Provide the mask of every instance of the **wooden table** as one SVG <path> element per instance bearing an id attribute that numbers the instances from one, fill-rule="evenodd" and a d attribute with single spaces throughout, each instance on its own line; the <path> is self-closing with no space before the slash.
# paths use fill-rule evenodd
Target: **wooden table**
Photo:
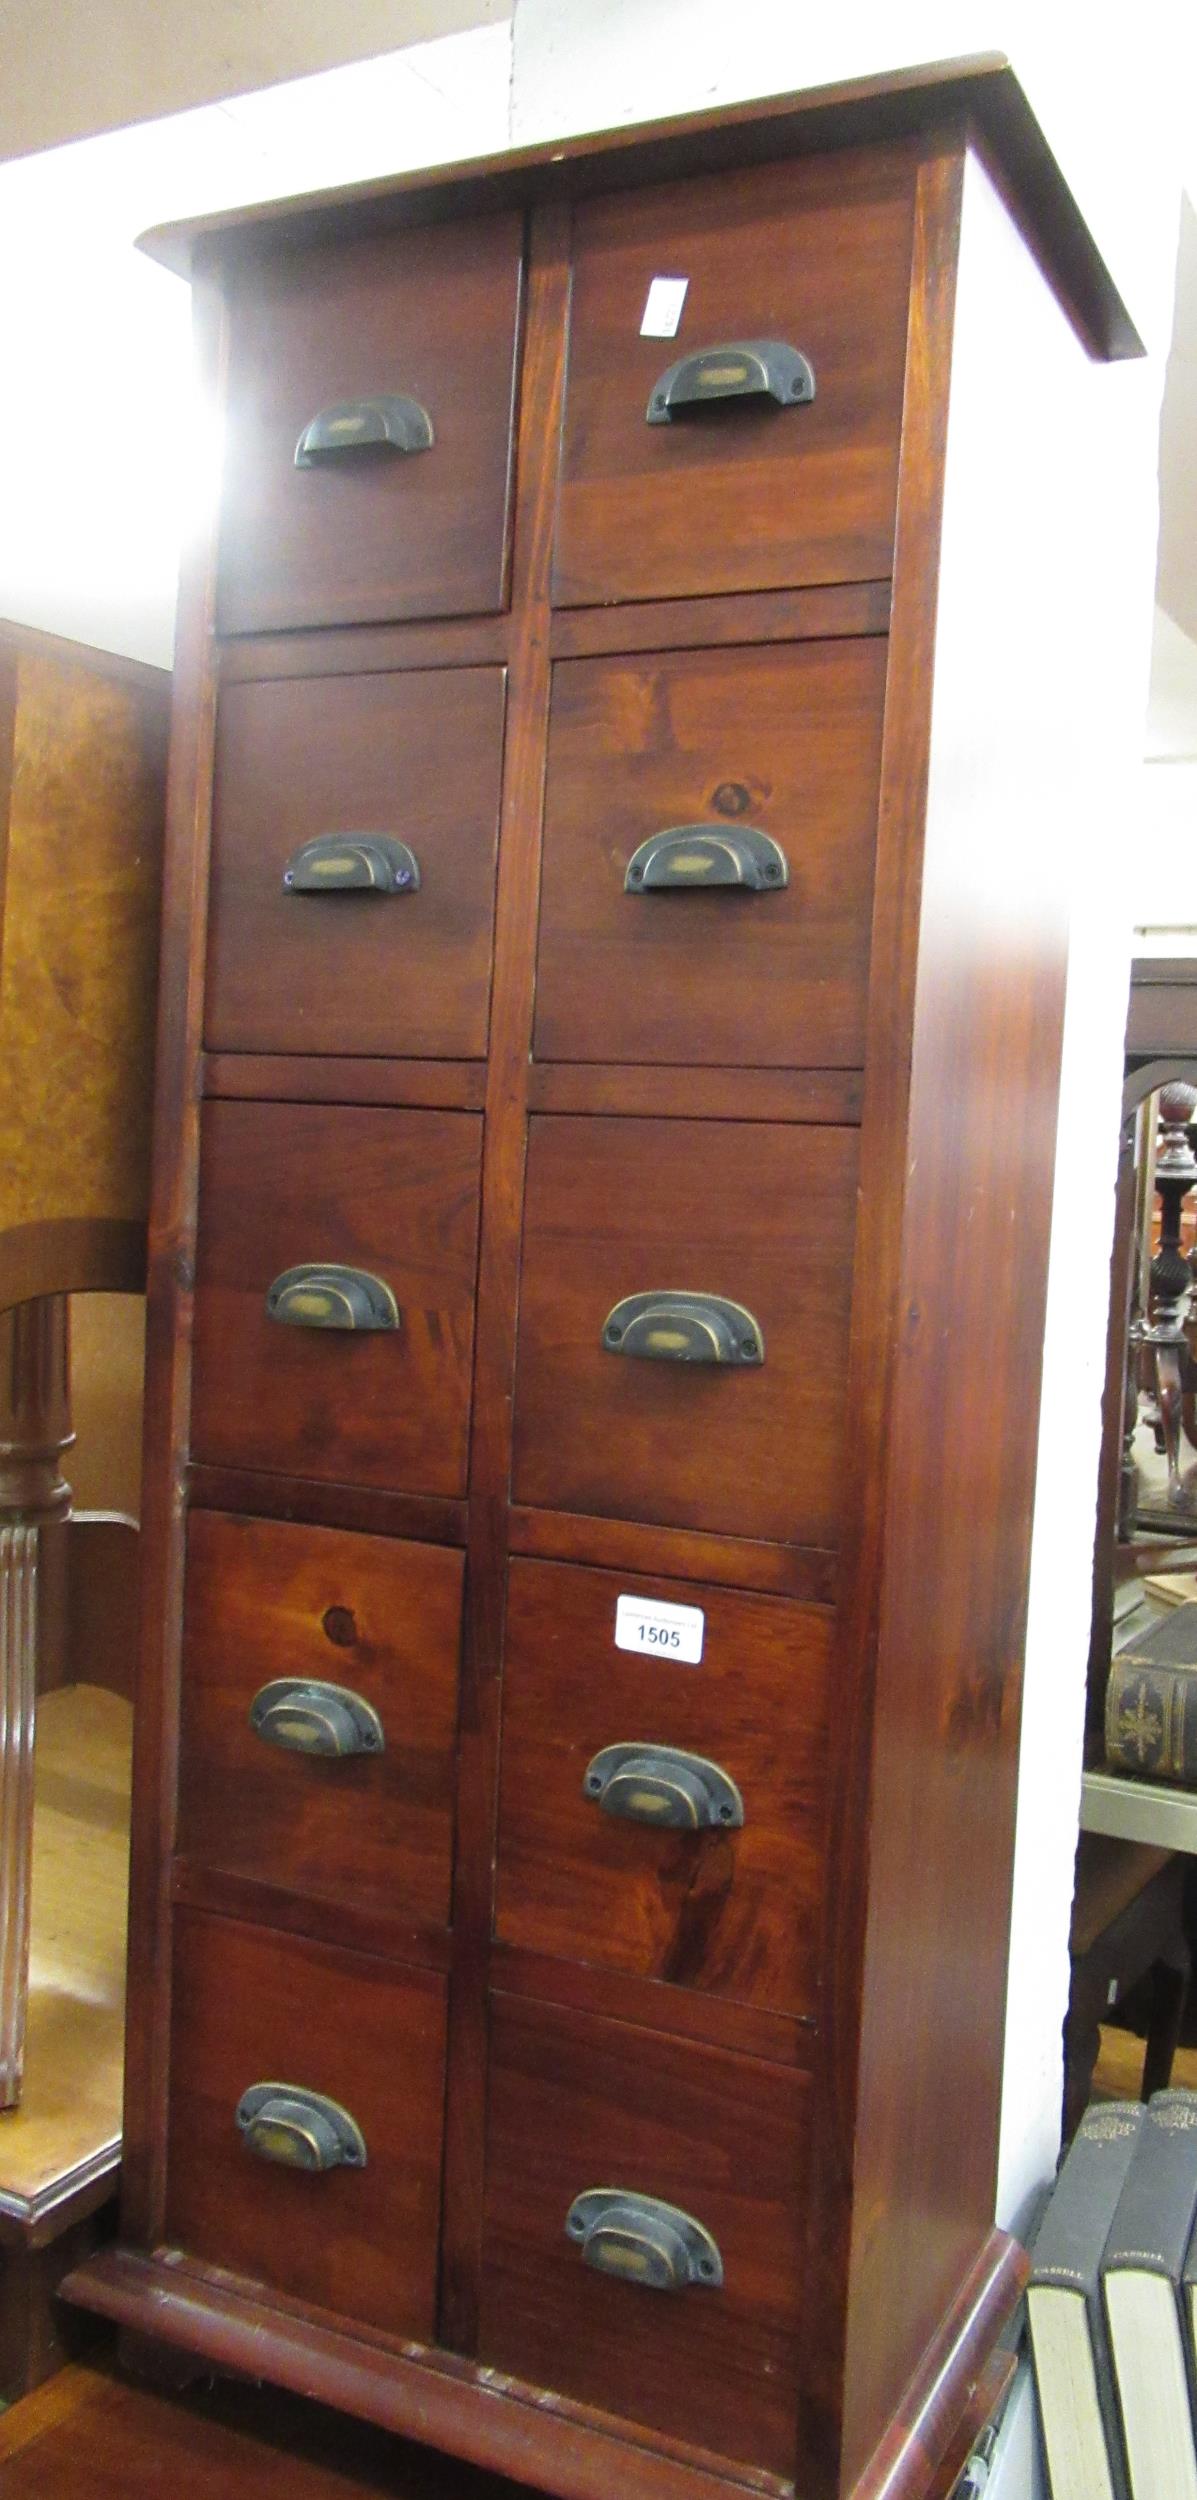
<path id="1" fill-rule="evenodd" d="M 58 2367 L 75 2319 L 53 2307 L 53 2292 L 64 2271 L 101 2235 L 100 2213 L 113 2197 L 121 2145 L 125 1947 L 132 1714 L 129 1702 L 99 1687 L 76 1684 L 44 1695 L 39 1705 L 33 1867 L 33 1923 L 27 2015 L 25 2088 L 21 2106 L 0 2114 L 0 2396 L 11 2401 Z"/>

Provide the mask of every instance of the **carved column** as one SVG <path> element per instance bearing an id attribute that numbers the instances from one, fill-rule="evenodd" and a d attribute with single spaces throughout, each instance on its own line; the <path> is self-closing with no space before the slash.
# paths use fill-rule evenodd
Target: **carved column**
<path id="1" fill-rule="evenodd" d="M 53 1295 L 0 1312 L 0 2109 L 16 2105 L 21 2093 L 29 1952 L 34 1750 L 38 1649 L 39 1550 L 42 1528 L 67 1517 L 72 1494 L 58 1463 L 70 1443 L 68 1305 L 65 1297 Z"/>

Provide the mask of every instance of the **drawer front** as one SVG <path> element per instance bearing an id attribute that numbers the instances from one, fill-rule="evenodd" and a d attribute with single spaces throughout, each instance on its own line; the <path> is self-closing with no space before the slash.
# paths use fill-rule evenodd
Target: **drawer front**
<path id="1" fill-rule="evenodd" d="M 477 1240 L 481 1120 L 468 1114 L 308 1105 L 213 1102 L 206 1105 L 202 1124 L 192 1423 L 193 1456 L 202 1461 L 271 1469 L 314 1479 L 458 1496 L 465 1486 Z M 379 1283 L 392 1295 L 399 1323 L 378 1331 L 290 1323 L 270 1317 L 266 1294 L 293 1270 L 327 1263 Z"/>
<path id="2" fill-rule="evenodd" d="M 165 2238 L 188 2253 L 345 2319 L 430 2340 L 435 2322 L 445 2036 L 444 1982 L 435 1975 L 188 1911 L 176 1914 Z M 293 2146 L 294 2095 L 315 2093 L 349 2115 L 364 2142 L 365 2167 L 343 2160 L 328 2169 L 306 2170 L 264 2154 Z M 261 2082 L 290 2088 L 290 2104 L 280 2112 L 278 2093 L 258 2112 L 254 2137 L 236 2122 L 243 2096 Z"/>
<path id="3" fill-rule="evenodd" d="M 830 1614 L 783 1600 L 518 1560 L 510 1570 L 504 1662 L 496 1933 L 509 1943 L 798 2015 L 815 2015 L 825 1836 Z"/>
<path id="4" fill-rule="evenodd" d="M 782 2476 L 793 2472 L 801 2350 L 800 2230 L 809 2085 L 798 2073 L 576 2013 L 554 2012 L 506 1997 L 494 2002 L 490 2072 L 480 2345 L 482 2361 L 667 2434 Z M 637 2280 L 634 2244 L 619 2275 L 590 2262 L 565 2227 L 576 2198 L 598 2187 L 656 2199 L 694 2218 L 714 2240 L 724 2280 L 664 2289 Z"/>
<path id="5" fill-rule="evenodd" d="M 486 1052 L 503 715 L 503 672 L 489 669 L 231 684 L 220 697 L 216 767 L 206 1037 L 213 1050 L 477 1058 Z M 375 836 L 368 854 L 339 836 Z M 340 884 L 345 875 L 377 882 Z M 379 835 L 393 847 L 379 856 Z"/>
<path id="6" fill-rule="evenodd" d="M 537 991 L 536 1052 L 542 1059 L 676 1064 L 857 1066 L 863 1058 L 886 645 L 878 639 L 717 653 L 682 653 L 559 664 L 553 681 Z M 687 837 L 658 846 L 655 839 L 676 829 Z"/>
<path id="7" fill-rule="evenodd" d="M 512 416 L 522 241 L 519 217 L 505 215 L 254 257 L 230 273 L 226 449 L 217 596 L 218 630 L 228 633 L 499 610 L 505 599 Z M 308 466 L 295 463 L 302 436 L 323 417 Z M 426 448 L 400 448 L 431 433 Z M 385 413 L 367 418 L 363 402 Z"/>
<path id="8" fill-rule="evenodd" d="M 185 1600 L 178 1850 L 203 1865 L 306 1894 L 403 1913 L 444 1926 L 449 1920 L 453 1827 L 453 1794 L 463 1561 L 460 1552 L 348 1532 L 196 1511 L 189 1521 Z"/>
<path id="9" fill-rule="evenodd" d="M 873 149 L 599 199 L 580 207 L 575 218 L 568 377 L 555 566 L 555 598 L 567 605 L 885 577 L 891 570 L 913 222 L 913 168 L 901 155 Z M 661 274 L 688 281 L 679 327 L 671 338 L 642 335 L 652 281 Z M 794 369 L 718 353 L 756 342 L 798 352 L 813 373 L 814 398 L 794 399 Z M 732 397 L 739 383 L 764 380 L 771 388 Z M 689 366 L 672 387 L 663 378 L 681 362 Z"/>
<path id="10" fill-rule="evenodd" d="M 822 1547 L 835 1544 L 846 1476 L 845 1381 L 858 1145 L 855 1131 L 760 1124 L 549 1116 L 530 1122 L 515 1405 L 515 1499 L 538 1506 Z M 670 1319 L 679 1291 L 739 1306 L 761 1331 L 763 1362 L 645 1359 L 629 1349 L 644 1340 L 643 1323 L 626 1332 L 629 1351 L 607 1351 L 608 1316 L 631 1297 L 649 1296 L 666 1309 L 665 1339 L 683 1335 Z"/>

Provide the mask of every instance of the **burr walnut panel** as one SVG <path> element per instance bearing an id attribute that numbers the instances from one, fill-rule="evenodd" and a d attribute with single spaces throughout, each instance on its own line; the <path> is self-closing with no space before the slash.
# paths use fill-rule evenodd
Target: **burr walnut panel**
<path id="1" fill-rule="evenodd" d="M 486 1054 L 504 689 L 500 669 L 468 669 L 242 683 L 226 686 L 219 703 L 205 1040 L 213 1051 L 476 1059 Z M 417 875 L 398 890 L 297 891 L 283 881 L 299 848 L 318 838 L 366 833 L 400 838 L 414 855 Z"/>
<path id="2" fill-rule="evenodd" d="M 808 2017 L 816 2012 L 829 1730 L 830 1613 L 776 1599 L 518 1559 L 510 1569 L 505 1636 L 496 1933 L 505 1942 Z M 583 1787 L 589 1763 L 616 1741 L 713 1760 L 743 1797 L 743 1828 L 652 1828 L 634 1805 L 632 1820 L 611 1815 Z M 615 1646 L 617 1602 L 623 1596 L 700 1611 L 701 1659 L 652 1645 L 662 1626 L 640 1618 L 641 1652 Z"/>
<path id="3" fill-rule="evenodd" d="M 302 1104 L 216 1101 L 203 1108 L 191 1450 L 200 1461 L 425 1493 L 457 1495 L 464 1491 L 476 1272 L 481 1120 L 467 1114 Z M 393 1295 L 399 1323 L 378 1333 L 283 1324 L 268 1315 L 266 1295 L 276 1279 L 296 1267 L 324 1261 L 376 1276 Z"/>
<path id="4" fill-rule="evenodd" d="M 178 1850 L 199 1864 L 321 1898 L 365 1904 L 445 1925 L 449 1910 L 463 1556 L 451 1549 L 286 1522 L 193 1510 L 189 1522 L 185 1604 Z M 257 1693 L 280 1677 L 348 1689 L 378 1714 L 381 1748 L 338 1759 L 277 1746 L 253 1731 L 249 1711 Z"/>
<path id="5" fill-rule="evenodd" d="M 858 1147 L 854 1130 L 727 1122 L 539 1116 L 530 1123 L 514 1423 L 514 1498 L 531 1505 L 815 1546 L 836 1543 L 848 1471 L 844 1382 Z M 607 1350 L 603 1329 L 613 1307 L 630 1295 L 680 1291 L 721 1297 L 749 1312 L 763 1334 L 763 1360 L 747 1366 L 639 1358 Z"/>
<path id="6" fill-rule="evenodd" d="M 863 639 L 717 652 L 676 652 L 557 664 L 551 706 L 535 1040 L 539 1059 L 594 1062 L 837 1067 L 862 1064 L 886 651 L 883 639 Z M 769 885 L 782 871 L 769 859 L 763 888 L 674 884 L 653 892 L 638 881 L 637 849 L 666 827 L 699 827 L 699 845 L 735 844 L 749 826 L 778 844 L 789 882 Z M 682 864 L 705 864 L 692 845 Z"/>

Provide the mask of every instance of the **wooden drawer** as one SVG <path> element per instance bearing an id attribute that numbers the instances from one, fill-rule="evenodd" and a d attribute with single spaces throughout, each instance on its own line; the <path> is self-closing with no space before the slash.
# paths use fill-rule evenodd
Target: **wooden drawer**
<path id="1" fill-rule="evenodd" d="M 568 376 L 555 565 L 555 597 L 566 606 L 883 577 L 891 570 L 913 221 L 913 168 L 902 153 L 874 150 L 595 199 L 575 214 Z M 663 374 L 702 351 L 775 340 L 801 352 L 814 372 L 814 397 L 806 405 L 759 395 L 698 400 L 667 422 L 648 422 Z M 679 328 L 672 339 L 641 335 L 651 282 L 661 274 L 689 280 Z M 720 356 L 708 370 L 720 390 L 733 378 L 736 358 Z"/>
<path id="2" fill-rule="evenodd" d="M 498 610 L 505 603 L 511 435 L 522 242 L 520 217 L 507 214 L 310 247 L 248 254 L 230 278 L 226 447 L 217 602 L 218 630 L 226 633 Z M 414 402 L 431 423 L 431 447 L 408 451 L 363 443 L 353 404 L 382 394 Z M 330 451 L 309 467 L 295 464 L 300 439 L 316 417 L 331 413 Z"/>
<path id="3" fill-rule="evenodd" d="M 852 1066 L 862 1064 L 886 657 L 881 639 L 564 663 L 555 669 L 550 732 L 535 1043 L 542 1059 L 677 1064 Z M 671 828 L 692 829 L 696 838 L 647 854 L 644 845 Z M 711 874 L 764 880 L 711 886 Z"/>
<path id="4" fill-rule="evenodd" d="M 194 1511 L 189 1522 L 185 1599 L 178 1851 L 201 1864 L 309 1895 L 403 1913 L 444 1926 L 449 1920 L 463 1555 L 447 1549 L 316 1527 Z M 349 1692 L 376 1714 L 379 1728 L 322 1689 L 297 1723 L 287 1694 L 273 1695 L 261 1734 L 250 1723 L 254 1698 L 281 1679 Z M 316 1736 L 312 1707 L 333 1713 L 323 1741 L 361 1742 L 368 1749 L 339 1757 L 303 1749 Z"/>
<path id="5" fill-rule="evenodd" d="M 598 2019 L 500 1997 L 493 2000 L 480 2335 L 483 2362 L 684 2440 L 785 2477 L 793 2473 L 802 2344 L 801 2260 L 808 2081 L 797 2072 Z M 600 2186 L 652 2197 L 693 2216 L 714 2238 L 722 2265 L 722 2286 L 694 2283 L 677 2290 L 648 2289 L 631 2268 L 622 2280 L 587 2263 L 565 2225 L 576 2197 Z"/>
<path id="6" fill-rule="evenodd" d="M 858 1146 L 856 1131 L 749 1123 L 540 1116 L 530 1123 L 515 1406 L 515 1499 L 531 1505 L 818 1546 L 836 1542 L 847 1469 L 845 1380 Z M 675 1293 L 721 1296 L 749 1313 L 763 1335 L 764 1361 L 746 1365 L 651 1359 L 606 1350 L 608 1314 L 627 1297 Z"/>
<path id="7" fill-rule="evenodd" d="M 213 1050 L 475 1058 L 486 1055 L 503 711 L 503 672 L 477 669 L 229 684 L 222 693 L 218 714 L 206 1038 Z M 350 854 L 334 837 L 365 832 L 406 843 L 416 867 L 396 856 L 397 883 L 371 889 L 336 885 L 336 872 Z M 328 836 L 324 852 L 295 866 L 297 851 Z"/>
<path id="8" fill-rule="evenodd" d="M 344 2318 L 430 2340 L 435 2321 L 445 2035 L 444 1983 L 437 1975 L 185 1910 L 176 1914 L 168 2162 L 165 2237 L 187 2252 Z M 243 2094 L 262 2081 L 325 2095 L 349 2113 L 365 2141 L 366 2165 L 307 2172 L 251 2152 L 235 2120 Z"/>
<path id="9" fill-rule="evenodd" d="M 192 1439 L 196 1459 L 338 1481 L 457 1496 L 465 1485 L 477 1240 L 481 1120 L 466 1113 L 219 1101 L 204 1106 L 201 1151 Z M 267 1313 L 267 1290 L 287 1270 L 328 1261 L 379 1278 L 395 1298 L 400 1324 L 379 1334 L 279 1323 Z"/>
<path id="10" fill-rule="evenodd" d="M 510 1568 L 505 1636 L 496 1932 L 505 1942 L 801 2016 L 815 2014 L 824 1863 L 831 1615 L 784 1600 L 517 1559 Z M 736 1811 L 723 1789 L 661 1755 L 664 1748 L 714 1764 L 740 1795 L 742 1826 L 702 1825 L 703 1814 Z M 678 1770 L 698 1827 L 661 1826 L 662 1790 Z M 681 1631 L 638 1611 L 643 1605 L 691 1610 Z M 632 1775 L 603 1757 L 613 1745 L 636 1749 Z M 608 1790 L 608 1809 L 585 1786 L 588 1774 Z M 698 1632 L 702 1658 L 680 1657 Z"/>

